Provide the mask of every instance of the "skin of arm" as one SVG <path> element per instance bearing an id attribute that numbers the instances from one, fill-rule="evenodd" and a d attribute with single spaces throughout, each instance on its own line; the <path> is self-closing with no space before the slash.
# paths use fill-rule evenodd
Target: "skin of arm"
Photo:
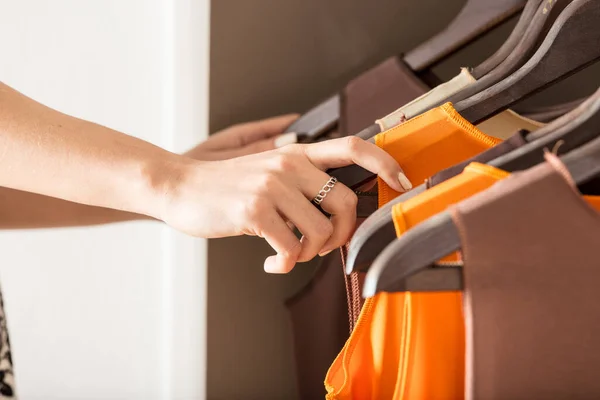
<path id="1" fill-rule="evenodd" d="M 149 216 L 141 214 L 78 203 L 44 195 L 0 186 L 0 229 L 27 229 L 86 226 L 138 220 L 156 220 Z M 217 133 L 204 142 L 185 153 L 184 155 L 199 160 L 218 160 L 273 149 L 277 138 L 283 130 L 298 117 L 294 114 L 290 114 L 254 122 L 236 125 Z M 17 92 L 0 83 L 0 102 L 5 108 L 11 103 L 15 109 L 11 112 L 0 112 L 0 126 L 12 126 L 16 133 L 21 131 L 14 127 L 25 122 L 16 106 L 23 112 L 31 107 L 35 109 L 41 106 L 46 113 L 46 129 L 51 129 L 53 120 L 60 126 L 62 120 L 71 118 L 37 104 L 27 104 L 33 101 L 24 97 Z M 95 124 L 93 131 L 99 134 L 109 129 Z M 73 134 L 81 133 L 64 130 Z"/>
<path id="2" fill-rule="evenodd" d="M 185 162 L 185 157 L 179 156 L 146 142 L 99 125 L 66 115 L 36 102 L 0 82 L 0 179 L 0 184 L 3 188 L 0 194 L 0 219 L 5 227 L 57 226 L 60 220 L 69 217 L 68 225 L 76 225 L 157 217 L 157 211 L 160 207 L 162 187 L 169 178 L 169 164 Z M 23 221 L 18 214 L 31 214 L 29 221 Z"/>

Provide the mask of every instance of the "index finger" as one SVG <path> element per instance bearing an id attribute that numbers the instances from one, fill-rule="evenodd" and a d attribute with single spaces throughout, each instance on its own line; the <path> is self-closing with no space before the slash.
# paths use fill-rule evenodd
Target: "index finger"
<path id="1" fill-rule="evenodd" d="M 374 144 L 354 136 L 347 137 L 303 146 L 305 154 L 316 167 L 323 170 L 356 164 L 380 176 L 390 187 L 399 192 L 403 192 L 412 188 L 412 186 L 404 174 L 400 166 L 392 156 Z"/>

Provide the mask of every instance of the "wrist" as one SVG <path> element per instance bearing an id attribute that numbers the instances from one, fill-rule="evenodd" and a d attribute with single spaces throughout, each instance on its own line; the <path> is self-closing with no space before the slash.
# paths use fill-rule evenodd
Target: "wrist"
<path id="1" fill-rule="evenodd" d="M 143 169 L 142 175 L 143 187 L 143 193 L 140 199 L 149 199 L 149 201 L 145 201 L 143 213 L 154 218 L 164 221 L 163 217 L 172 199 L 178 191 L 190 169 L 198 166 L 202 162 L 183 156 L 173 154 L 169 157 L 151 160 Z"/>

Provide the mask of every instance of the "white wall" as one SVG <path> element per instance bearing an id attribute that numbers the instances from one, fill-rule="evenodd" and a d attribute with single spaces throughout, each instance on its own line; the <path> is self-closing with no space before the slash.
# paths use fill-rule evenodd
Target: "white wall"
<path id="1" fill-rule="evenodd" d="M 157 223 L 147 222 L 91 228 L 0 233 L 0 280 L 4 293 L 15 364 L 18 395 L 24 400 L 109 399 L 202 399 L 205 391 L 205 241 L 184 237 Z M 59 110 L 124 131 L 176 151 L 183 150 L 207 135 L 209 0 L 0 0 L 0 80 Z"/>

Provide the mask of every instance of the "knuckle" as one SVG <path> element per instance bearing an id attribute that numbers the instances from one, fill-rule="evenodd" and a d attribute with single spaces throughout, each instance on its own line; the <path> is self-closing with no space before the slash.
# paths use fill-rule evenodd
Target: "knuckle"
<path id="1" fill-rule="evenodd" d="M 345 194 L 342 199 L 342 206 L 346 209 L 354 209 L 357 207 L 358 201 L 358 196 L 352 191 L 348 189 L 347 189 Z"/>
<path id="2" fill-rule="evenodd" d="M 349 136 L 345 138 L 345 139 L 348 150 L 353 153 L 358 151 L 364 144 L 364 142 L 361 138 L 354 136 Z"/>
<path id="3" fill-rule="evenodd" d="M 279 154 L 274 158 L 274 167 L 278 172 L 282 172 L 284 173 L 293 171 L 295 168 L 295 162 L 296 158 L 293 154 L 287 153 Z"/>
<path id="4" fill-rule="evenodd" d="M 265 197 L 276 192 L 280 188 L 281 184 L 280 180 L 276 174 L 270 172 L 265 174 L 264 174 L 259 178 L 255 184 L 255 192 L 258 196 Z"/>
<path id="5" fill-rule="evenodd" d="M 320 219 L 316 226 L 316 231 L 319 236 L 328 238 L 332 236 L 334 232 L 334 228 L 333 225 L 330 220 L 326 218 L 321 218 L 323 219 Z"/>

